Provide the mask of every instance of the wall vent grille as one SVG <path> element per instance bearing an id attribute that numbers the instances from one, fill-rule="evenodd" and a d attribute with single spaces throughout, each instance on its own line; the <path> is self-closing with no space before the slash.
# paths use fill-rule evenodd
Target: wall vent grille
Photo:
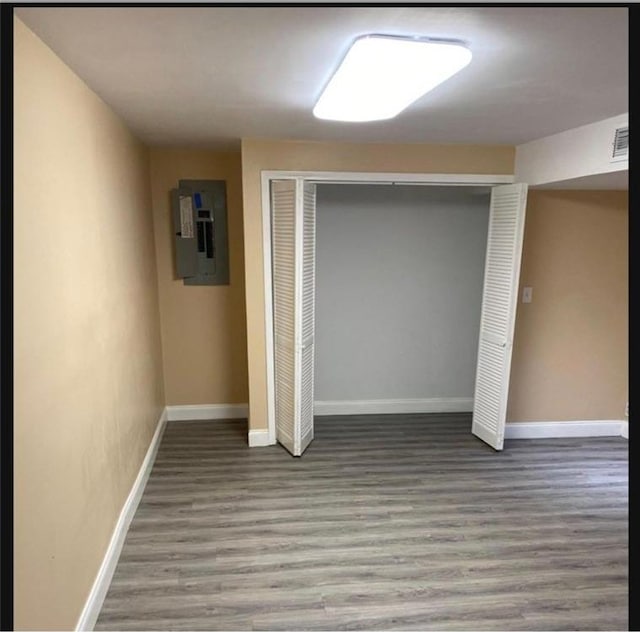
<path id="1" fill-rule="evenodd" d="M 615 129 L 615 135 L 613 145 L 612 159 L 615 160 L 627 159 L 629 152 L 629 130 L 628 126 Z"/>

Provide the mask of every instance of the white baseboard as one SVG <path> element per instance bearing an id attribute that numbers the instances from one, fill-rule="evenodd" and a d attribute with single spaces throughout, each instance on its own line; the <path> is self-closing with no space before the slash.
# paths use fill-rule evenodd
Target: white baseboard
<path id="1" fill-rule="evenodd" d="M 621 436 L 624 438 L 629 439 L 629 422 L 626 420 L 621 422 Z"/>
<path id="2" fill-rule="evenodd" d="M 207 405 L 183 405 L 167 406 L 168 421 L 203 420 L 212 420 L 248 418 L 248 404 L 209 404 Z"/>
<path id="3" fill-rule="evenodd" d="M 157 426 L 140 469 L 122 509 L 101 565 L 75 629 L 77 631 L 88 631 L 93 630 L 111 582 L 128 529 L 137 508 L 153 465 L 167 421 L 167 413 L 165 407 L 158 421 Z"/>
<path id="4" fill-rule="evenodd" d="M 314 414 L 319 416 L 328 415 L 349 415 L 382 414 L 427 413 L 471 412 L 473 408 L 473 398 L 429 398 L 425 399 L 400 399 L 366 400 L 324 401 L 314 401 Z"/>
<path id="5" fill-rule="evenodd" d="M 622 436 L 622 420 L 589 420 L 587 421 L 561 421 L 515 422 L 507 423 L 505 430 L 505 439 L 563 438 L 572 437 L 605 437 Z"/>
<path id="6" fill-rule="evenodd" d="M 267 446 L 272 444 L 269 438 L 269 433 L 268 429 L 258 429 L 256 430 L 250 430 L 248 434 L 248 442 L 250 447 L 262 447 Z"/>

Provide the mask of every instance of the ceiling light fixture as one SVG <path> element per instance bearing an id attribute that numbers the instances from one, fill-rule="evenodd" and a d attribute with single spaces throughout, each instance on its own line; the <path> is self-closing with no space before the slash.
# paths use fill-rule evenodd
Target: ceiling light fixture
<path id="1" fill-rule="evenodd" d="M 314 116 L 321 119 L 357 122 L 389 119 L 395 116 L 417 99 L 465 67 L 471 60 L 471 51 L 460 41 L 386 35 L 366 35 L 356 39 L 322 93 L 313 110 Z"/>

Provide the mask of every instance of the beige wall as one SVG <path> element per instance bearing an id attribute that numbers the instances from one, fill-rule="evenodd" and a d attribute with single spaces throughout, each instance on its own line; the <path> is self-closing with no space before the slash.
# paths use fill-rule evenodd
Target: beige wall
<path id="1" fill-rule="evenodd" d="M 620 191 L 550 191 L 530 190 L 525 228 L 520 295 L 524 286 L 533 286 L 533 301 L 529 304 L 518 303 L 507 421 L 552 421 L 606 419 L 623 419 L 628 386 L 628 193 Z"/>
<path id="2" fill-rule="evenodd" d="M 263 264 L 261 206 L 261 170 L 365 171 L 376 172 L 513 174 L 515 148 L 510 146 L 351 144 L 327 142 L 275 141 L 260 139 L 242 139 L 242 170 L 244 209 L 244 235 L 250 417 L 250 429 L 263 429 L 267 427 L 267 403 Z"/>
<path id="3" fill-rule="evenodd" d="M 160 303 L 166 401 L 167 405 L 247 403 L 246 331 L 242 219 L 241 153 L 227 153 L 201 150 L 151 149 L 151 180 Z M 175 274 L 174 249 L 174 232 L 172 224 L 170 190 L 177 187 L 179 179 L 209 179 L 226 181 L 229 246 L 230 284 L 217 286 L 186 286 Z"/>
<path id="4" fill-rule="evenodd" d="M 15 21 L 15 200 L 14 211 L 15 329 L 14 372 L 15 380 L 14 451 L 15 501 L 15 624 L 18 629 L 74 629 L 107 548 L 113 529 L 140 467 L 164 405 L 156 275 L 146 150 L 128 131 L 114 113 L 19 20 Z"/>

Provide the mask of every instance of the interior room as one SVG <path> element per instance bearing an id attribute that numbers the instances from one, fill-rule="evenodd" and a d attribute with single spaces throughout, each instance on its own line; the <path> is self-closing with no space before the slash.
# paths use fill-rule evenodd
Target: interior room
<path id="1" fill-rule="evenodd" d="M 11 24 L 2 43 L 13 55 L 13 271 L 13 613 L 9 630 L 334 630 L 358 629 L 625 630 L 633 625 L 629 586 L 628 185 L 628 9 L 624 7 L 29 6 L 2 7 Z M 352 63 L 375 63 L 347 80 Z"/>

